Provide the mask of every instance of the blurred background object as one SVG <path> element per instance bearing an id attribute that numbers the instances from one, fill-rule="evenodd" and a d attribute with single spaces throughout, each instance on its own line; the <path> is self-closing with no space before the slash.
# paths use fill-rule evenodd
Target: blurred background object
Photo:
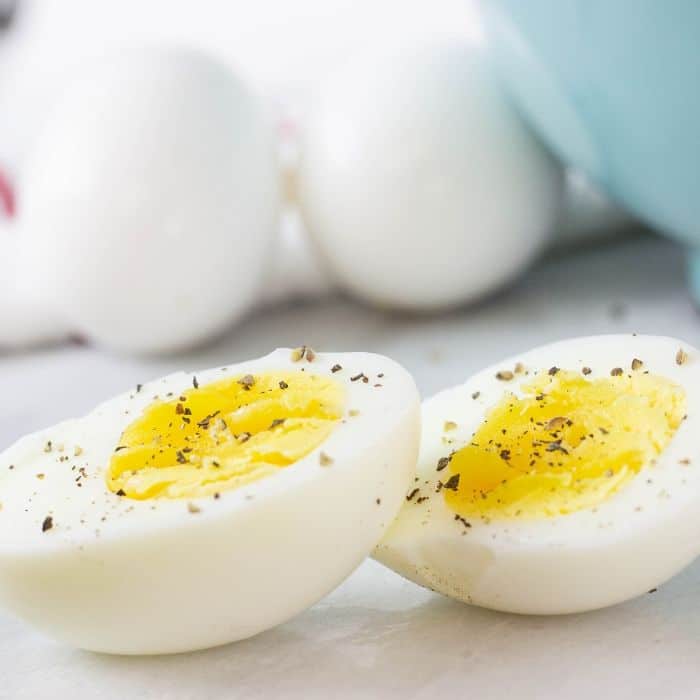
<path id="1" fill-rule="evenodd" d="M 75 79 L 48 116 L 23 167 L 18 187 L 20 260 L 25 293 L 49 307 L 74 330 L 110 348 L 133 352 L 167 352 L 179 350 L 211 338 L 247 313 L 256 298 L 278 223 L 278 173 L 275 134 L 260 102 L 224 66 L 190 49 L 124 49 L 96 62 Z"/>
<path id="2" fill-rule="evenodd" d="M 478 44 L 445 42 L 364 53 L 330 77 L 305 122 L 300 153 L 299 198 L 302 215 L 322 256 L 341 286 L 356 296 L 383 307 L 425 311 L 449 308 L 479 299 L 519 274 L 545 245 L 559 220 L 562 191 L 562 170 L 509 105 Z"/>
<path id="3" fill-rule="evenodd" d="M 617 2 L 606 0 L 488 0 L 483 3 L 492 51 L 500 74 L 522 112 L 566 163 L 580 168 L 614 198 L 663 233 L 675 236 L 693 248 L 700 245 L 700 96 L 697 79 L 700 74 L 700 3 L 693 0 Z M 700 280 L 694 279 L 692 288 L 695 292 Z"/>
<path id="4" fill-rule="evenodd" d="M 635 231 L 639 232 L 642 224 L 622 207 L 611 200 L 590 182 L 582 172 L 573 168 L 568 168 L 566 174 L 565 192 L 562 215 L 556 241 L 562 249 L 574 244 L 587 241 L 596 242 Z"/>
<path id="5" fill-rule="evenodd" d="M 208 340 L 261 304 L 324 295 L 337 287 L 385 308 L 442 310 L 479 299 L 521 274 L 548 240 L 563 242 L 621 231 L 631 220 L 573 173 L 562 199 L 560 166 L 530 132 L 499 87 L 490 66 L 475 6 L 446 0 L 437 12 L 388 0 L 380 4 L 336 2 L 331 9 L 311 0 L 283 10 L 271 0 L 247 11 L 242 25 L 239 7 L 208 0 L 194 14 L 186 3 L 142 2 L 109 3 L 24 1 L 7 9 L 7 28 L 0 43 L 0 98 L 7 107 L 0 114 L 0 164 L 10 197 L 17 200 L 16 219 L 3 227 L 15 241 L 6 248 L 0 346 L 20 347 L 77 335 L 122 352 L 172 352 Z M 154 52 L 134 53 L 141 44 L 204 52 L 222 65 L 218 72 L 184 60 L 154 59 Z M 276 123 L 279 173 L 271 157 L 265 122 Z M 279 177 L 284 195 L 280 212 L 274 200 Z M 393 13 L 401 19 L 393 33 Z M 251 106 L 262 97 L 265 107 Z"/>

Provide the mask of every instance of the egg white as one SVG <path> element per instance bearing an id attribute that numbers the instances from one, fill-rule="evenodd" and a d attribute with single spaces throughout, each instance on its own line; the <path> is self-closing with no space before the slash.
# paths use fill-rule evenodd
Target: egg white
<path id="1" fill-rule="evenodd" d="M 375 546 L 397 512 L 414 471 L 418 449 L 420 410 L 416 386 L 407 371 L 385 357 L 361 353 L 318 353 L 313 362 L 294 362 L 288 349 L 280 349 L 263 358 L 202 372 L 174 374 L 108 401 L 83 418 L 68 421 L 22 439 L 0 456 L 0 604 L 55 638 L 91 650 L 128 654 L 179 652 L 213 646 L 252 635 L 286 620 L 318 600 L 346 577 Z M 229 375 L 299 370 L 335 378 L 345 389 L 345 414 L 326 441 L 297 463 L 271 476 L 235 490 L 221 492 L 220 498 L 132 500 L 115 495 L 106 489 L 105 472 L 123 429 L 158 396 L 191 388 L 195 375 L 200 387 Z M 320 465 L 320 450 L 333 458 L 331 466 Z M 361 371 L 372 381 L 350 381 Z M 42 524 L 50 514 L 53 526 L 44 532 Z M 78 467 L 85 466 L 85 476 L 78 477 Z M 344 369 L 330 372 L 336 363 Z"/>
<path id="2" fill-rule="evenodd" d="M 632 335 L 614 335 L 567 340 L 535 349 L 483 370 L 463 384 L 444 391 L 424 403 L 421 451 L 415 484 L 428 499 L 408 501 L 373 556 L 415 582 L 468 603 L 504 611 L 539 614 L 570 613 L 604 607 L 638 596 L 660 585 L 692 561 L 700 552 L 700 373 L 700 353 L 686 343 L 672 338 Z M 586 365 L 593 370 L 590 378 L 609 376 L 612 367 L 629 368 L 634 357 L 644 360 L 644 370 L 666 377 L 685 389 L 688 415 L 654 465 L 646 466 L 626 485 L 600 505 L 561 516 L 536 519 L 467 519 L 470 527 L 455 519 L 455 512 L 446 506 L 443 494 L 435 492 L 440 475 L 435 468 L 438 459 L 468 443 L 489 410 L 507 390 L 517 393 L 518 385 L 532 376 L 517 376 L 507 384 L 495 378 L 498 370 L 512 369 L 518 361 L 531 371 L 556 367 L 579 371 Z M 680 347 L 689 354 L 682 366 L 675 362 Z M 445 434 L 444 421 L 456 421 L 458 428 Z M 454 441 L 449 446 L 443 443 L 443 436 Z"/>

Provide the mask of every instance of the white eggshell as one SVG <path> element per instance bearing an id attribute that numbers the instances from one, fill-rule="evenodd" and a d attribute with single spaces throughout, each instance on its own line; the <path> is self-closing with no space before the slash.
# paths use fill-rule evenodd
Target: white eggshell
<path id="1" fill-rule="evenodd" d="M 309 238 L 301 223 L 298 210 L 288 209 L 282 213 L 279 233 L 261 291 L 261 305 L 273 305 L 292 301 L 315 299 L 326 296 L 333 290 L 332 282 L 322 260 Z"/>
<path id="2" fill-rule="evenodd" d="M 62 341 L 68 337 L 70 329 L 64 320 L 54 314 L 22 281 L 22 273 L 18 265 L 17 242 L 16 232 L 10 222 L 0 220 L 0 350 L 24 349 L 28 347 Z"/>
<path id="3" fill-rule="evenodd" d="M 501 93 L 477 46 L 451 43 L 370 54 L 352 62 L 327 85 L 308 116 L 301 147 L 299 182 L 300 205 L 308 228 L 339 282 L 352 293 L 377 304 L 413 309 L 432 309 L 472 301 L 512 279 L 533 259 L 547 239 L 558 216 L 562 187 L 562 170 L 519 119 Z"/>
<path id="4" fill-rule="evenodd" d="M 259 103 L 226 68 L 198 52 L 176 49 L 128 49 L 97 63 L 72 85 L 49 117 L 23 172 L 20 185 L 20 225 L 27 280 L 44 291 L 46 299 L 88 337 L 111 348 L 136 352 L 174 351 L 206 339 L 245 313 L 255 297 L 277 221 L 278 187 L 274 136 Z"/>

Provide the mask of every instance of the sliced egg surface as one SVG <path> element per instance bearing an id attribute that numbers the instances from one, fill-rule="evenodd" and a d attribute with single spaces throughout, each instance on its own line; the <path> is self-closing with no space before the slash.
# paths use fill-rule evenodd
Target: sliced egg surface
<path id="1" fill-rule="evenodd" d="M 404 369 L 384 356 L 360 353 L 314 353 L 310 348 L 280 349 L 261 359 L 195 373 L 178 373 L 138 387 L 103 404 L 83 418 L 71 420 L 23 438 L 0 456 L 0 604 L 51 636 L 80 648 L 123 654 L 148 654 L 188 651 L 246 638 L 284 621 L 313 604 L 348 576 L 375 546 L 399 510 L 415 470 L 420 432 L 420 402 L 414 382 Z"/>
<path id="2" fill-rule="evenodd" d="M 468 603 L 503 611 L 534 614 L 574 613 L 615 604 L 652 590 L 689 564 L 700 551 L 700 353 L 689 345 L 673 338 L 633 335 L 577 338 L 538 348 L 481 371 L 464 384 L 447 390 L 424 402 L 421 449 L 417 474 L 398 517 L 373 556 L 412 581 Z"/>

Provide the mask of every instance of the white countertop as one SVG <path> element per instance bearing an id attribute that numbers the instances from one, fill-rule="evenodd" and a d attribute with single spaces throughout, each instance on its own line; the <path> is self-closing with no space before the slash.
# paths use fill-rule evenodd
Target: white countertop
<path id="1" fill-rule="evenodd" d="M 620 606 L 589 614 L 548 618 L 507 615 L 468 607 L 414 586 L 369 560 L 333 594 L 290 622 L 250 640 L 199 653 L 167 657 L 126 658 L 93 654 L 60 646 L 0 612 L 0 699 L 172 699 L 380 697 L 425 698 L 470 696 L 476 698 L 698 698 L 700 688 L 700 563 L 651 594 Z M 700 346 L 700 320 L 685 291 L 682 252 L 668 243 L 641 238 L 547 260 L 514 288 L 478 306 L 437 317 L 391 316 L 338 299 L 260 312 L 210 348 L 182 357 L 154 360 L 124 360 L 87 347 L 74 346 L 0 357 L 0 383 L 5 401 L 0 402 L 0 449 L 24 433 L 89 410 L 95 403 L 140 382 L 178 368 L 196 369 L 263 354 L 277 346 L 307 343 L 319 349 L 376 351 L 392 356 L 412 371 L 425 396 L 462 380 L 473 371 L 500 358 L 562 337 L 628 331 L 674 335 Z"/>

